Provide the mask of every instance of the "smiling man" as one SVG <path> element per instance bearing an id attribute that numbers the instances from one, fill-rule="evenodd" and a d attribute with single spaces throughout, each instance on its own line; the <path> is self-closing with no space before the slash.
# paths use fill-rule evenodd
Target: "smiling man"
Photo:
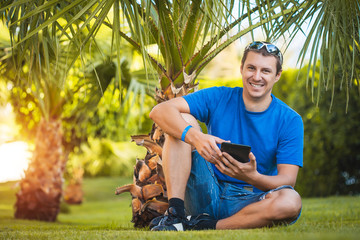
<path id="1" fill-rule="evenodd" d="M 234 229 L 272 226 L 279 224 L 292 224 L 299 218 L 301 211 L 301 198 L 294 188 L 299 168 L 303 163 L 303 125 L 301 117 L 293 110 L 271 93 L 274 84 L 280 79 L 283 59 L 281 52 L 275 45 L 265 42 L 256 41 L 248 45 L 245 49 L 240 70 L 242 75 L 243 87 L 231 88 L 224 87 L 204 89 L 194 93 L 159 104 L 150 112 L 150 117 L 167 133 L 162 156 L 169 201 L 169 208 L 164 216 L 154 219 L 150 226 L 153 231 L 170 230 Z M 224 141 L 252 146 L 248 162 L 242 163 L 236 160 L 226 153 L 220 151 L 219 146 Z M 206 122 L 208 134 L 202 133 L 197 121 Z"/>

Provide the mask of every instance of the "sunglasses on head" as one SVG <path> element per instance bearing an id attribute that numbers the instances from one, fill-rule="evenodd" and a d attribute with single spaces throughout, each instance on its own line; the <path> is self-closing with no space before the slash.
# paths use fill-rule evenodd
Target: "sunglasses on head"
<path id="1" fill-rule="evenodd" d="M 258 41 L 254 41 L 256 42 L 253 42 L 246 47 L 246 51 L 248 49 L 252 49 L 259 50 L 265 47 L 267 52 L 275 56 L 279 57 L 280 63 L 281 65 L 283 61 L 283 57 L 279 49 L 274 45 L 270 43 Z"/>

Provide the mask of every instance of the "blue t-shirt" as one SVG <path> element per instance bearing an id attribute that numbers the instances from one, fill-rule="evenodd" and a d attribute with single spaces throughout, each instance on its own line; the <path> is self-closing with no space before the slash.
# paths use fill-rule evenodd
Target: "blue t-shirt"
<path id="1" fill-rule="evenodd" d="M 304 131 L 301 116 L 272 94 L 272 101 L 268 108 L 262 112 L 251 112 L 246 110 L 242 96 L 243 88 L 213 87 L 195 92 L 184 97 L 190 108 L 190 113 L 198 120 L 205 123 L 209 134 L 213 135 L 225 140 L 229 140 L 233 143 L 243 144 L 251 146 L 251 150 L 256 158 L 258 172 L 265 175 L 277 175 L 277 164 L 291 164 L 303 167 L 303 137 Z M 213 168 L 218 180 L 229 182 L 239 185 L 249 185 L 244 182 L 228 176 L 222 173 L 213 165 Z"/>

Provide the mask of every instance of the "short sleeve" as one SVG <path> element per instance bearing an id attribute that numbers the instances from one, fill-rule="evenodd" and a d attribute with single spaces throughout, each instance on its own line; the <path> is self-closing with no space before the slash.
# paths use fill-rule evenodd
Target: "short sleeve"
<path id="1" fill-rule="evenodd" d="M 198 120 L 207 124 L 209 123 L 211 114 L 215 111 L 218 105 L 222 95 L 225 89 L 221 87 L 213 87 L 211 88 L 203 89 L 185 96 L 183 97 L 187 102 L 188 104 L 190 109 L 190 113 Z"/>
<path id="2" fill-rule="evenodd" d="M 304 135 L 304 131 L 303 122 L 300 115 L 296 115 L 289 120 L 290 121 L 285 122 L 281 128 L 276 157 L 277 164 L 292 164 L 300 166 L 298 167 L 303 167 L 303 157 Z"/>

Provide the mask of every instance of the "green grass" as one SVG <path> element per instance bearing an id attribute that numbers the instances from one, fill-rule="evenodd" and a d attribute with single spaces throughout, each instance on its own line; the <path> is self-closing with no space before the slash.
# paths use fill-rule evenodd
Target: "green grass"
<path id="1" fill-rule="evenodd" d="M 360 233 L 360 197 L 338 197 L 303 199 L 303 214 L 294 226 L 246 230 L 211 231 L 169 232 L 153 232 L 145 230 L 134 229 L 131 220 L 130 194 L 114 196 L 115 187 L 131 182 L 131 179 L 117 178 L 97 178 L 95 179 L 85 179 L 84 183 L 85 199 L 83 205 L 71 206 L 63 205 L 63 212 L 59 214 L 57 222 L 51 223 L 23 220 L 17 220 L 13 218 L 16 187 L 14 182 L 0 184 L 0 239 L 155 239 L 209 239 L 274 239 L 278 240 L 283 239 L 359 239 Z"/>

